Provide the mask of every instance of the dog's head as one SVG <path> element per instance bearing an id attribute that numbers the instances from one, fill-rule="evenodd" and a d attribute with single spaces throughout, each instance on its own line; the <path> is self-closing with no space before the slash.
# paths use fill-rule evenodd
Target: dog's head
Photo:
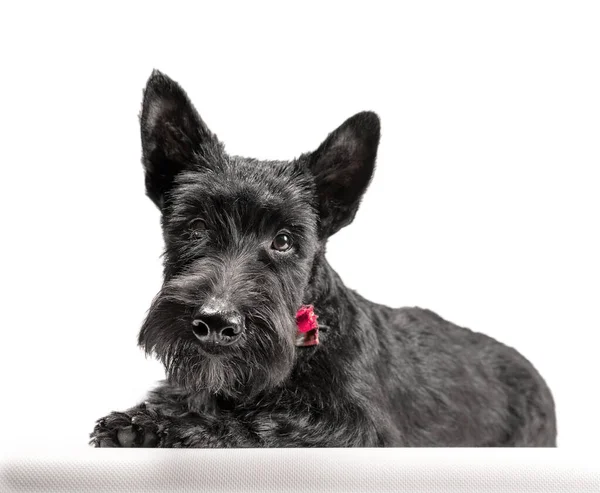
<path id="1" fill-rule="evenodd" d="M 202 120 L 180 86 L 156 70 L 147 82 L 141 116 L 141 131 L 147 194 L 160 209 L 165 243 L 164 284 L 152 305 L 140 333 L 139 343 L 149 353 L 153 353 L 165 364 L 169 381 L 194 391 L 206 390 L 232 397 L 246 397 L 278 385 L 290 374 L 296 355 L 296 312 L 303 303 L 310 303 L 312 268 L 322 255 L 327 238 L 352 221 L 373 173 L 379 137 L 379 119 L 373 112 L 360 113 L 349 119 L 327 137 L 317 150 L 288 162 L 254 160 L 228 155 L 223 146 Z"/>

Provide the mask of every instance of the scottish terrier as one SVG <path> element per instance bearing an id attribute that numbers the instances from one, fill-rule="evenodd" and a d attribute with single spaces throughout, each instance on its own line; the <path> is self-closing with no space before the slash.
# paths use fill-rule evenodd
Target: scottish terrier
<path id="1" fill-rule="evenodd" d="M 163 287 L 152 304 L 139 335 L 140 347 L 163 362 L 167 377 L 144 402 L 124 412 L 113 412 L 96 423 L 89 443 L 97 447 L 353 447 L 408 446 L 556 446 L 556 424 L 553 398 L 543 378 L 520 353 L 486 336 L 452 324 L 431 311 L 415 307 L 394 309 L 371 302 L 347 288 L 325 258 L 327 239 L 352 221 L 374 172 L 381 123 L 374 112 L 357 113 L 329 135 L 316 150 L 291 161 L 261 161 L 227 154 L 221 142 L 206 126 L 180 85 L 156 70 L 147 81 L 140 118 L 146 193 L 160 210 L 165 246 Z"/>

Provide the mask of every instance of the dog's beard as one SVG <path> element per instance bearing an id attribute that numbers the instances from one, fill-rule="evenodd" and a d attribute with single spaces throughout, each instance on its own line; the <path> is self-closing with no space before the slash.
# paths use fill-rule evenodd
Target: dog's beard
<path id="1" fill-rule="evenodd" d="M 292 314 L 274 311 L 264 304 L 262 309 L 249 309 L 246 314 L 246 328 L 238 344 L 223 348 L 216 354 L 208 354 L 200 348 L 190 328 L 192 302 L 183 294 L 163 291 L 154 301 L 140 332 L 139 343 L 147 353 L 155 355 L 164 365 L 168 381 L 191 392 L 206 391 L 238 400 L 248 399 L 279 385 L 287 378 L 293 368 L 295 353 L 295 321 Z"/>

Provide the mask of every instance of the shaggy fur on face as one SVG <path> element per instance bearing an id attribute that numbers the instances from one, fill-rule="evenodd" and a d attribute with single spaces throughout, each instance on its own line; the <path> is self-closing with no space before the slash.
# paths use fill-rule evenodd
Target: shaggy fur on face
<path id="1" fill-rule="evenodd" d="M 324 257 L 327 239 L 352 221 L 373 174 L 380 134 L 380 120 L 372 111 L 356 114 L 331 133 L 316 150 L 289 161 L 262 161 L 230 155 L 206 125 L 180 86 L 156 70 L 147 82 L 141 116 L 142 152 L 147 194 L 161 211 L 165 245 L 163 286 L 151 306 L 138 338 L 141 347 L 164 363 L 167 378 L 144 402 L 124 412 L 114 412 L 99 420 L 90 438 L 94 446 L 222 447 L 301 446 L 553 446 L 557 437 L 553 400 L 544 380 L 523 356 L 491 338 L 450 323 L 429 310 L 417 308 L 394 309 L 373 303 L 346 287 Z M 313 306 L 319 322 L 319 344 L 308 347 L 297 346 L 296 313 L 302 307 Z"/>

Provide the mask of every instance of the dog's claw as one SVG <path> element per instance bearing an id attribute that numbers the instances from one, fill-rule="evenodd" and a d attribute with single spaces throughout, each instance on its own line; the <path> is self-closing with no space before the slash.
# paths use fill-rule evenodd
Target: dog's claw
<path id="1" fill-rule="evenodd" d="M 117 438 L 119 443 L 122 447 L 127 447 L 127 448 L 136 446 L 136 442 L 139 441 L 138 435 L 138 431 L 134 429 L 134 425 L 120 429 L 117 434 Z"/>
<path id="2" fill-rule="evenodd" d="M 100 448 L 112 448 L 117 447 L 113 440 L 107 439 L 100 439 L 97 443 L 97 445 L 96 446 Z"/>
<path id="3" fill-rule="evenodd" d="M 157 435 L 152 432 L 145 432 L 144 441 L 142 444 L 142 447 L 147 448 L 152 448 L 156 447 L 158 443 L 158 439 Z"/>

